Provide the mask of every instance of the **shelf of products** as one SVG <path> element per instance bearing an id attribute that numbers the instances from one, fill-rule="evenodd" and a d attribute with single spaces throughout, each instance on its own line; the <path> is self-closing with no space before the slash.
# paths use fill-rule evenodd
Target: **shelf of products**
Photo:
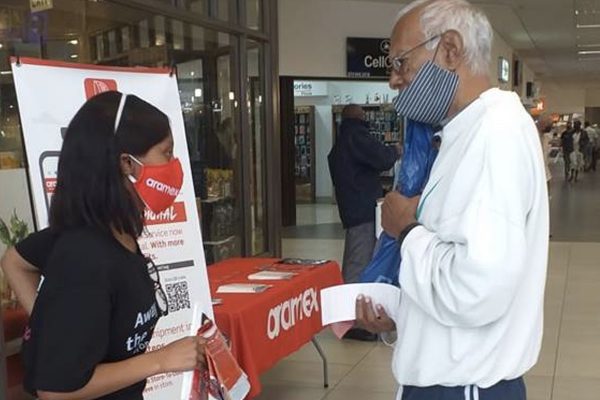
<path id="1" fill-rule="evenodd" d="M 199 200 L 202 218 L 201 219 L 201 227 L 206 260 L 209 265 L 238 254 L 236 237 L 237 233 L 236 224 L 237 217 L 236 208 L 236 202 L 233 196 L 234 175 L 233 170 L 227 169 L 217 169 L 207 168 L 205 171 L 205 177 L 207 197 Z"/>
<path id="2" fill-rule="evenodd" d="M 294 136 L 295 150 L 295 179 L 297 190 L 297 195 L 301 201 L 314 202 L 315 198 L 315 183 L 316 179 L 315 168 L 315 111 L 314 106 L 299 106 L 295 108 Z"/>

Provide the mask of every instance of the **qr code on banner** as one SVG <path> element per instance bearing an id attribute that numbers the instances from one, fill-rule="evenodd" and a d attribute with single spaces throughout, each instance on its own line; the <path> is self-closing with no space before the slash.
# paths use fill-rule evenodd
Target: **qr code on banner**
<path id="1" fill-rule="evenodd" d="M 190 309 L 191 307 L 190 297 L 188 287 L 186 280 L 181 282 L 171 283 L 167 283 L 165 287 L 168 300 L 168 308 L 170 313 L 185 309 Z"/>

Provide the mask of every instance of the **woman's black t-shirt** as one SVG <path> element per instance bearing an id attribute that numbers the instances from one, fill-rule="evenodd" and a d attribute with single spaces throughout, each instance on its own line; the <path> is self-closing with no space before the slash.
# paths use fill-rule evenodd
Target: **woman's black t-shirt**
<path id="1" fill-rule="evenodd" d="M 97 365 L 125 360 L 145 352 L 159 317 L 159 311 L 155 300 L 154 285 L 148 274 L 146 260 L 141 254 L 134 254 L 123 247 L 113 236 L 90 228 L 66 231 L 56 235 L 45 229 L 32 235 L 15 247 L 20 255 L 32 264 L 40 267 L 45 278 L 38 295 L 24 336 L 22 353 L 25 369 L 25 388 L 34 395 L 37 391 L 60 392 L 71 392 L 83 388 L 90 380 Z M 144 380 L 119 391 L 99 398 L 103 400 L 122 400 L 143 399 Z"/>

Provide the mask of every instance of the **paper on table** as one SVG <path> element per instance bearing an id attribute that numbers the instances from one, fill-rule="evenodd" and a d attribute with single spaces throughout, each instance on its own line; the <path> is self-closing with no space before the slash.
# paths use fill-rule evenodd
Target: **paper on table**
<path id="1" fill-rule="evenodd" d="M 261 293 L 268 289 L 270 285 L 259 284 L 237 283 L 231 283 L 233 284 L 228 284 L 220 286 L 217 290 L 217 293 Z"/>
<path id="2" fill-rule="evenodd" d="M 292 278 L 298 274 L 292 272 L 272 271 L 260 271 L 262 272 L 255 273 L 248 276 L 248 280 L 287 280 Z"/>
<path id="3" fill-rule="evenodd" d="M 400 303 L 400 289 L 393 285 L 381 283 L 361 283 L 359 284 L 348 284 L 331 287 L 321 290 L 322 322 L 323 326 L 339 322 L 355 321 L 356 317 L 355 305 L 357 297 L 361 294 L 371 298 L 374 304 L 379 304 L 383 306 L 386 313 L 394 320 Z"/>

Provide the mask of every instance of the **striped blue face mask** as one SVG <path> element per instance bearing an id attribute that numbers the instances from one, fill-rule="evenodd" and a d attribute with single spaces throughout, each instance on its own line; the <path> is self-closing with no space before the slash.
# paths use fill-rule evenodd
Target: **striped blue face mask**
<path id="1" fill-rule="evenodd" d="M 454 72 L 441 68 L 432 61 L 427 61 L 420 69 L 413 80 L 406 88 L 399 90 L 398 96 L 393 99 L 394 106 L 398 114 L 409 119 L 427 124 L 436 125 L 440 124 L 447 115 L 457 90 L 459 81 L 459 76 Z"/>

